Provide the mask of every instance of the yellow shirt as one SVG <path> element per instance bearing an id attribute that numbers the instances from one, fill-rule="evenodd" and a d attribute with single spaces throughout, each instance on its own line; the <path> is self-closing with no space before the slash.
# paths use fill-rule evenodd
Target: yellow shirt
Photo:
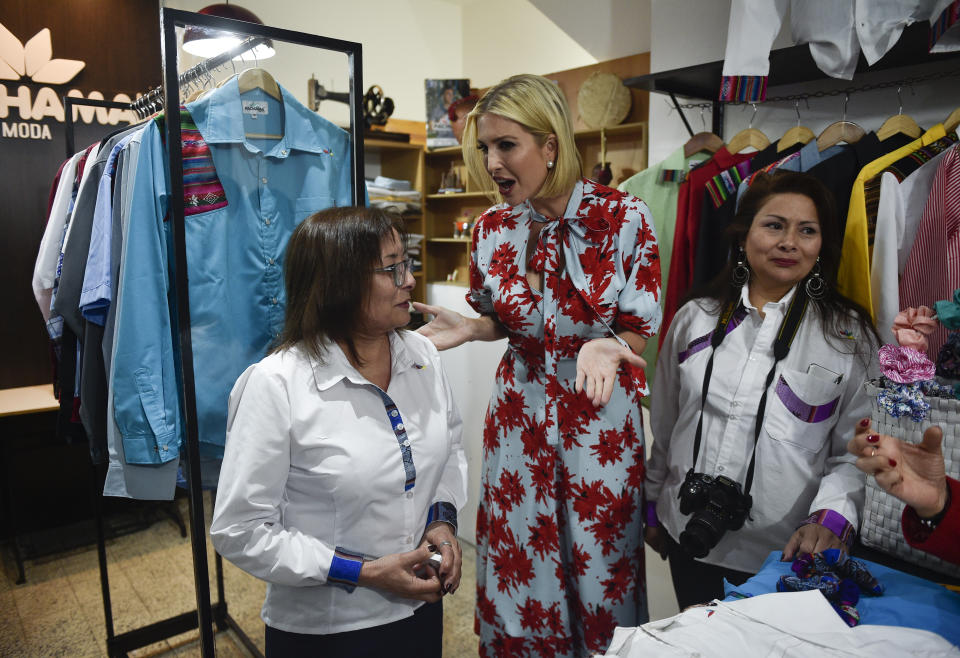
<path id="1" fill-rule="evenodd" d="M 865 183 L 882 172 L 885 168 L 918 149 L 944 137 L 946 133 L 943 124 L 937 124 L 916 140 L 870 163 L 863 168 L 853 184 L 838 273 L 838 291 L 869 311 L 872 319 L 876 320 L 872 305 L 870 275 L 870 259 L 865 192 Z"/>

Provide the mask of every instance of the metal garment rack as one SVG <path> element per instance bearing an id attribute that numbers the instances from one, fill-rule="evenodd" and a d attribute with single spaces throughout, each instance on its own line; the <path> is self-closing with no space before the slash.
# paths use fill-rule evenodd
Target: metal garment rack
<path id="1" fill-rule="evenodd" d="M 351 173 L 354 205 L 363 204 L 363 172 L 362 51 L 362 44 L 229 19 L 161 7 L 161 54 L 164 76 L 163 85 L 166 134 L 171 190 L 170 216 L 173 230 L 180 361 L 179 366 L 183 382 L 182 403 L 186 432 L 187 477 L 189 498 L 189 523 L 192 546 L 197 605 L 193 623 L 199 626 L 201 654 L 204 658 L 215 657 L 213 626 L 215 620 L 219 629 L 232 628 L 251 653 L 261 654 L 227 612 L 222 575 L 222 557 L 216 556 L 219 603 L 211 609 L 201 477 L 187 271 L 181 132 L 179 106 L 181 83 L 177 68 L 178 58 L 177 28 L 195 26 L 253 37 L 257 37 L 346 54 L 348 58 L 350 98 Z M 177 629 L 168 636 L 183 632 Z"/>
<path id="2" fill-rule="evenodd" d="M 189 507 L 189 523 L 197 605 L 195 610 L 114 636 L 106 556 L 101 491 L 95 491 L 94 504 L 97 528 L 98 552 L 107 636 L 107 647 L 109 656 L 125 656 L 129 651 L 199 628 L 201 655 L 206 658 L 215 656 L 214 631 L 231 629 L 252 655 L 263 657 L 257 646 L 229 614 L 226 600 L 221 555 L 214 556 L 218 602 L 211 605 L 203 504 L 189 306 L 183 196 L 183 159 L 179 119 L 179 103 L 181 87 L 220 66 L 265 39 L 344 53 L 348 56 L 350 92 L 351 175 L 354 205 L 363 204 L 363 139 L 362 78 L 362 44 L 162 7 L 161 12 L 161 51 L 164 80 L 162 91 L 153 90 L 131 104 L 91 99 L 64 97 L 68 158 L 75 152 L 73 105 L 81 105 L 134 111 L 142 115 L 143 106 L 163 100 L 172 198 L 169 211 L 173 229 L 175 257 L 175 285 L 179 323 L 180 364 L 183 386 L 181 403 L 186 429 L 185 446 Z M 206 60 L 182 74 L 177 73 L 177 28 L 191 25 L 205 27 L 253 37 L 227 53 Z M 98 470 L 95 485 L 102 479 Z"/>
<path id="3" fill-rule="evenodd" d="M 99 571 L 105 622 L 107 651 L 109 656 L 126 656 L 128 652 L 197 627 L 195 613 L 189 613 L 154 624 L 129 631 L 115 636 L 109 580 L 109 575 L 105 543 L 106 539 L 102 493 L 102 487 L 106 474 L 106 468 L 99 465 L 93 465 L 93 502 Z M 120 102 L 65 96 L 63 100 L 65 116 L 65 135 L 67 158 L 73 156 L 76 152 L 74 106 L 89 106 L 109 109 L 132 110 L 133 104 Z M 186 528 L 180 519 L 176 518 L 182 536 L 186 537 Z M 222 581 L 222 575 L 218 573 L 218 582 Z"/>

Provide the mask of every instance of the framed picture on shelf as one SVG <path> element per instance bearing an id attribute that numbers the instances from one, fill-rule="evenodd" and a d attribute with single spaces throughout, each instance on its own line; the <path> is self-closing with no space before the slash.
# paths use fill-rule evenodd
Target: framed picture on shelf
<path id="1" fill-rule="evenodd" d="M 455 136 L 449 120 L 448 113 L 451 104 L 460 99 L 470 95 L 470 84 L 469 79 L 425 79 L 426 107 L 426 145 L 428 149 L 457 146 L 459 142 Z"/>

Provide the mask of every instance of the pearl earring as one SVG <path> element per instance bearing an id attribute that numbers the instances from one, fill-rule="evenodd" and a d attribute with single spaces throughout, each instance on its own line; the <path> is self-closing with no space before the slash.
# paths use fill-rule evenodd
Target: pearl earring
<path id="1" fill-rule="evenodd" d="M 548 161 L 547 161 L 546 165 L 548 169 L 552 169 L 554 165 L 554 161 L 550 160 Z"/>

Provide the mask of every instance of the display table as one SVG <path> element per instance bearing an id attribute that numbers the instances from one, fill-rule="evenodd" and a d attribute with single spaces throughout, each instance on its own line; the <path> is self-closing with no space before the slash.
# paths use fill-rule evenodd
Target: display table
<path id="1" fill-rule="evenodd" d="M 879 597 L 862 596 L 856 606 L 863 624 L 910 627 L 935 632 L 955 645 L 960 645 L 960 595 L 938 584 L 871 561 L 855 558 L 866 564 L 869 571 L 885 588 L 885 593 Z M 727 586 L 727 601 L 736 599 L 729 594 L 734 591 L 749 595 L 767 594 L 776 591 L 776 584 L 781 575 L 792 575 L 790 562 L 780 562 L 781 551 L 770 554 L 757 574 L 738 587 Z"/>
<path id="2" fill-rule="evenodd" d="M 11 464 L 7 450 L 9 440 L 14 438 L 8 430 L 10 417 L 37 414 L 53 413 L 59 409 L 59 403 L 53 394 L 52 384 L 39 385 L 13 388 L 0 390 L 0 417 L 3 429 L 0 433 L 3 439 L 0 443 L 0 457 L 4 482 L 3 491 L 3 510 L 8 526 L 8 537 L 12 544 L 17 570 L 17 585 L 25 582 L 24 566 L 19 547 L 17 531 L 16 514 L 14 513 L 12 479 L 10 470 Z"/>
<path id="3" fill-rule="evenodd" d="M 790 563 L 779 562 L 781 553 L 777 551 L 769 555 L 758 574 L 739 587 L 727 586 L 727 598 L 708 605 L 691 607 L 672 617 L 629 628 L 616 628 L 606 653 L 598 658 L 647 658 L 653 656 L 668 658 L 726 658 L 730 656 L 789 656 L 793 658 L 822 658 L 826 656 L 852 658 L 959 657 L 960 650 L 960 595 L 930 581 L 866 560 L 861 560 L 885 588 L 884 595 L 874 597 L 862 596 L 856 605 L 862 623 L 849 628 L 818 590 L 776 593 L 776 583 L 782 575 L 790 574 Z"/>

